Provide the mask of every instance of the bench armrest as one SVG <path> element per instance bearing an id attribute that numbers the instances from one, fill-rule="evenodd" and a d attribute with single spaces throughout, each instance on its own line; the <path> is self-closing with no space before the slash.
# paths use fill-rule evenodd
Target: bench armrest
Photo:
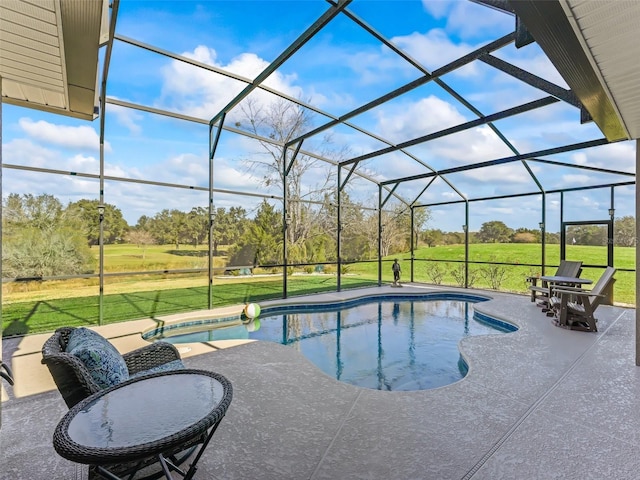
<path id="1" fill-rule="evenodd" d="M 605 297 L 605 295 L 593 293 L 591 291 L 582 289 L 574 288 L 567 288 L 563 287 L 561 288 L 554 288 L 553 293 L 567 294 L 574 295 L 582 297 Z"/>

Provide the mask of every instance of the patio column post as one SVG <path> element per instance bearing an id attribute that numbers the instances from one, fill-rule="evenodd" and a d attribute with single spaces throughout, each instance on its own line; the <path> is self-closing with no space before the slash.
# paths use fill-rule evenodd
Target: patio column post
<path id="1" fill-rule="evenodd" d="M 468 288 L 469 259 L 469 203 L 467 199 L 465 202 L 465 223 L 463 227 L 465 238 L 465 261 L 464 288 Z"/>
<path id="2" fill-rule="evenodd" d="M 410 208 L 411 215 L 410 218 L 410 228 L 411 232 L 410 249 L 410 280 L 413 284 L 414 280 L 414 252 L 415 248 L 414 215 L 414 209 L 413 204 Z"/>
<path id="3" fill-rule="evenodd" d="M 608 235 L 607 250 L 608 260 L 607 265 L 614 267 L 614 256 L 615 234 L 615 193 L 614 186 L 610 186 L 610 206 L 608 212 L 610 219 L 610 225 L 608 228 Z M 613 305 L 613 289 L 611 289 L 611 297 L 609 299 Z"/>
<path id="4" fill-rule="evenodd" d="M 103 223 L 105 210 L 104 195 L 104 178 L 105 174 L 104 163 L 105 165 L 104 153 L 106 102 L 105 98 L 106 92 L 106 78 L 103 78 L 101 88 L 99 99 L 100 128 L 99 151 L 99 199 L 97 208 L 99 219 L 99 302 L 98 325 L 102 325 L 104 320 L 104 229 Z"/>
<path id="5" fill-rule="evenodd" d="M 112 53 L 116 22 L 119 6 L 119 1 L 114 1 L 111 7 L 111 16 L 109 24 L 109 32 L 103 64 L 103 71 L 100 88 L 99 97 L 99 115 L 100 119 L 99 160 L 99 201 L 98 205 L 99 225 L 99 312 L 98 325 L 102 325 L 104 317 L 104 241 L 103 222 L 105 209 L 104 198 L 104 185 L 105 169 L 104 146 L 106 114 L 106 93 L 110 62 Z"/>
<path id="6" fill-rule="evenodd" d="M 383 185 L 379 184 L 378 211 L 378 236 L 377 240 L 378 244 L 378 286 L 382 286 L 382 243 L 381 239 L 382 233 L 382 204 L 383 206 L 382 197 L 382 186 Z"/>
<path id="7" fill-rule="evenodd" d="M 282 152 L 282 166 L 283 170 L 282 174 L 283 186 L 283 195 L 282 199 L 283 203 L 283 230 L 282 228 L 283 242 L 282 250 L 283 258 L 283 288 L 282 297 L 286 300 L 288 287 L 287 282 L 287 232 L 289 219 L 288 216 L 287 180 L 286 150 L 286 145 Z"/>
<path id="8" fill-rule="evenodd" d="M 541 204 L 542 208 L 542 212 L 541 221 L 539 225 L 541 230 L 541 274 L 544 275 L 545 273 L 546 259 L 546 195 L 543 191 L 542 196 L 542 200 Z M 564 249 L 564 242 L 561 241 L 561 249 Z M 564 259 L 564 252 L 561 256 L 561 260 Z M 562 201 L 561 203 L 561 218 L 562 216 Z M 562 220 L 561 223 L 562 226 Z"/>
<path id="9" fill-rule="evenodd" d="M 337 292 L 341 291 L 341 267 L 342 263 L 341 254 L 341 233 L 342 229 L 341 212 L 341 167 L 338 163 L 337 180 L 337 221 L 336 242 L 337 264 Z"/>
<path id="10" fill-rule="evenodd" d="M 2 114 L 3 108 L 2 95 L 2 76 L 0 76 L 0 259 L 2 258 L 3 234 L 2 224 L 3 216 L 3 203 L 2 199 L 3 189 L 3 177 L 2 136 Z M 0 338 L 1 340 L 2 328 L 2 288 L 0 288 Z M 2 278 L 3 274 L 2 262 L 0 260 L 0 278 Z M 2 358 L 2 343 L 0 340 L 0 361 Z M 0 428 L 1 426 L 1 405 L 0 407 Z"/>
<path id="11" fill-rule="evenodd" d="M 208 246 L 208 308 L 213 309 L 213 248 L 214 244 L 213 239 L 214 215 L 215 216 L 213 200 L 214 168 L 214 159 L 220 136 L 226 116 L 223 112 L 220 118 L 215 136 L 215 138 L 212 138 L 214 125 L 209 123 L 209 141 L 210 145 L 209 154 L 209 183 L 208 188 L 209 198 L 208 213 L 209 217 Z"/>
<path id="12" fill-rule="evenodd" d="M 640 298 L 640 279 L 637 274 L 640 270 L 640 256 L 638 256 L 638 234 L 640 231 L 640 227 L 636 217 L 636 365 L 640 366 L 640 307 L 638 307 L 638 298 Z M 640 140 L 636 140 L 636 170 L 637 172 L 640 165 Z M 640 209 L 640 192 L 636 187 L 636 216 Z"/>

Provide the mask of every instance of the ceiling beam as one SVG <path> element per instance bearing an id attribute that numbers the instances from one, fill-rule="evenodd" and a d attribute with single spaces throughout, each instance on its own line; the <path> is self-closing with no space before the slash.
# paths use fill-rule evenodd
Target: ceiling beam
<path id="1" fill-rule="evenodd" d="M 602 84 L 574 30 L 572 25 L 558 0 L 537 1 L 533 0 L 510 1 L 510 3 L 517 16 L 524 22 L 528 30 L 567 83 L 580 100 L 602 132 L 611 141 L 629 139 L 630 135 L 619 117 L 606 89 Z"/>

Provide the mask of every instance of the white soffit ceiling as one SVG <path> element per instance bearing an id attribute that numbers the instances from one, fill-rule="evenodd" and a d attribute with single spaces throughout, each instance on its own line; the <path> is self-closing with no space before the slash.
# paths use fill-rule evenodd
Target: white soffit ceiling
<path id="1" fill-rule="evenodd" d="M 640 60 L 640 2 L 633 0 L 597 1 L 591 0 L 561 0 L 561 4 L 576 35 L 585 50 L 595 72 L 600 78 L 604 88 L 610 98 L 611 102 L 630 138 L 640 138 Z"/>
<path id="2" fill-rule="evenodd" d="M 97 104 L 98 59 L 99 47 L 108 39 L 108 0 L 0 0 L 0 76 L 2 80 L 2 102 L 91 120 L 97 118 Z"/>

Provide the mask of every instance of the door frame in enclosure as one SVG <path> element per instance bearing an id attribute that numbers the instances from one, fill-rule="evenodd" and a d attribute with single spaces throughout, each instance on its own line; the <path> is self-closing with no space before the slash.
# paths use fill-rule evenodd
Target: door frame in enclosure
<path id="1" fill-rule="evenodd" d="M 568 227 L 575 226 L 596 225 L 607 226 L 607 264 L 603 266 L 614 266 L 614 242 L 613 238 L 614 230 L 614 223 L 613 218 L 609 220 L 598 220 L 572 221 L 562 222 L 561 226 L 560 249 L 560 260 L 566 260 L 566 236 Z"/>
<path id="2" fill-rule="evenodd" d="M 560 259 L 563 260 L 566 258 L 566 233 L 569 226 L 599 225 L 607 227 L 607 241 L 606 245 L 607 249 L 607 266 L 614 267 L 614 241 L 613 237 L 614 233 L 614 219 L 612 213 L 609 220 L 596 220 L 576 221 L 562 222 L 561 226 L 560 249 Z M 614 287 L 613 281 L 604 293 L 606 296 L 605 303 L 613 305 L 614 297 Z M 583 264 L 583 266 L 590 267 L 602 267 L 602 265 L 593 265 Z"/>

